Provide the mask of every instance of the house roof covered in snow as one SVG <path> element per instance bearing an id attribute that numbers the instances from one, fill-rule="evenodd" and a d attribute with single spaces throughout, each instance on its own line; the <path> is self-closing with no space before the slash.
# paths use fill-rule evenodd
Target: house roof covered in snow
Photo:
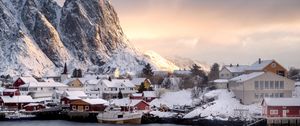
<path id="1" fill-rule="evenodd" d="M 155 91 L 143 91 L 144 97 L 153 97 L 151 98 L 157 97 Z"/>
<path id="2" fill-rule="evenodd" d="M 93 79 L 91 80 L 87 80 L 86 83 L 92 85 L 96 85 L 102 80 L 98 79 Z"/>
<path id="3" fill-rule="evenodd" d="M 231 72 L 232 73 L 241 73 L 245 71 L 249 66 L 247 65 L 225 65 L 224 68 L 225 68 Z"/>
<path id="4" fill-rule="evenodd" d="M 18 89 L 4 89 L 3 92 L 14 92 L 18 91 Z"/>
<path id="5" fill-rule="evenodd" d="M 273 62 L 275 61 L 273 60 L 260 60 L 262 61 L 257 61 L 246 69 L 249 70 L 259 70 L 257 71 L 262 70 L 266 67 Z"/>
<path id="6" fill-rule="evenodd" d="M 32 83 L 28 83 L 20 86 L 21 87 L 67 87 L 67 85 L 57 82 L 30 82 Z"/>
<path id="7" fill-rule="evenodd" d="M 300 98 L 265 98 L 263 101 L 266 105 L 271 106 L 300 106 Z"/>
<path id="8" fill-rule="evenodd" d="M 264 72 L 255 72 L 248 74 L 244 74 L 237 77 L 231 79 L 230 81 L 243 82 L 244 82 L 251 79 L 255 78 L 264 74 Z"/>
<path id="9" fill-rule="evenodd" d="M 228 83 L 228 80 L 226 79 L 217 79 L 212 82 L 216 83 Z"/>
<path id="10" fill-rule="evenodd" d="M 86 93 L 82 91 L 64 91 L 64 95 L 71 97 L 83 97 L 81 98 L 87 97 Z"/>
<path id="11" fill-rule="evenodd" d="M 27 76 L 23 77 L 18 77 L 25 83 L 38 82 L 34 77 L 30 76 Z"/>
<path id="12" fill-rule="evenodd" d="M 1 96 L 1 100 L 2 99 L 4 103 L 31 103 L 36 102 L 31 98 L 33 97 L 29 96 L 22 95 L 20 96 L 12 96 L 14 97 L 6 96 Z"/>
<path id="13" fill-rule="evenodd" d="M 133 93 L 132 96 L 135 97 L 142 97 L 144 95 L 141 93 Z"/>
<path id="14" fill-rule="evenodd" d="M 96 105 L 103 104 L 105 105 L 108 104 L 108 101 L 107 101 L 103 99 L 83 99 L 81 100 L 92 105 Z"/>
<path id="15" fill-rule="evenodd" d="M 104 83 L 102 84 L 104 84 L 108 87 L 122 87 L 123 84 L 125 87 L 130 87 L 134 88 L 136 86 L 128 79 L 113 79 L 110 81 L 105 79 L 101 81 Z"/>

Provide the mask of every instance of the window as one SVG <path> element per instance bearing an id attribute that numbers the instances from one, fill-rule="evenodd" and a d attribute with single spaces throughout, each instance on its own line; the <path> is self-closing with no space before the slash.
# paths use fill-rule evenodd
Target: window
<path id="1" fill-rule="evenodd" d="M 276 67 L 276 63 L 272 63 L 271 65 L 274 69 Z"/>
<path id="2" fill-rule="evenodd" d="M 76 106 L 72 106 L 72 110 L 76 110 Z"/>
<path id="3" fill-rule="evenodd" d="M 89 106 L 85 106 L 85 109 L 86 111 L 89 110 Z"/>
<path id="4" fill-rule="evenodd" d="M 275 81 L 275 89 L 279 89 L 279 81 Z"/>
<path id="5" fill-rule="evenodd" d="M 265 81 L 265 89 L 269 89 L 269 81 Z"/>
<path id="6" fill-rule="evenodd" d="M 279 95 L 281 98 L 284 97 L 284 93 L 280 93 L 280 95 Z"/>
<path id="7" fill-rule="evenodd" d="M 264 81 L 260 81 L 260 89 L 263 90 L 264 88 Z"/>
<path id="8" fill-rule="evenodd" d="M 257 81 L 255 81 L 255 89 L 258 90 L 259 88 L 259 82 Z"/>
<path id="9" fill-rule="evenodd" d="M 274 89 L 274 81 L 270 81 L 270 89 Z"/>
<path id="10" fill-rule="evenodd" d="M 221 77 L 225 76 L 223 75 L 225 74 L 221 74 Z"/>
<path id="11" fill-rule="evenodd" d="M 274 96 L 274 94 L 272 92 L 271 95 L 269 97 L 273 98 Z"/>
<path id="12" fill-rule="evenodd" d="M 278 110 L 270 110 L 270 114 L 273 115 L 278 115 Z"/>
<path id="13" fill-rule="evenodd" d="M 284 89 L 284 81 L 280 81 L 280 89 Z"/>

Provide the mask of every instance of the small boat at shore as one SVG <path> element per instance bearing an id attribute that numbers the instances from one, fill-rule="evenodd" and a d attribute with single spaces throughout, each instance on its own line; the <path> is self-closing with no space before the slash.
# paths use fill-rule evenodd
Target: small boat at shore
<path id="1" fill-rule="evenodd" d="M 98 114 L 97 119 L 99 123 L 117 124 L 141 124 L 142 114 L 143 116 L 143 114 L 136 111 L 121 111 L 121 108 L 108 107 L 104 112 Z"/>

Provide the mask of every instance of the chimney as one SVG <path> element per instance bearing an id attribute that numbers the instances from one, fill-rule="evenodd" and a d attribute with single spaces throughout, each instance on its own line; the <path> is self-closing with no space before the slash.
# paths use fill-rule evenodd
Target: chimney
<path id="1" fill-rule="evenodd" d="M 239 64 L 237 64 L 237 67 L 239 67 Z"/>
<path id="2" fill-rule="evenodd" d="M 261 58 L 259 58 L 258 63 L 261 64 L 262 63 Z"/>
<path id="3" fill-rule="evenodd" d="M 230 68 L 231 67 L 234 65 L 230 64 Z"/>

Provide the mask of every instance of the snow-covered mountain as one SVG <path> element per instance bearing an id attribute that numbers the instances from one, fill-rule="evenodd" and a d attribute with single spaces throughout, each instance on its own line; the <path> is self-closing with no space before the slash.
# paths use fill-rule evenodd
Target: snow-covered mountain
<path id="1" fill-rule="evenodd" d="M 204 62 L 203 62 L 196 60 L 191 59 L 178 56 L 168 56 L 170 57 L 166 57 L 166 59 L 173 63 L 181 69 L 190 69 L 191 66 L 195 64 L 199 65 L 204 71 L 210 71 L 210 65 Z"/>
<path id="2" fill-rule="evenodd" d="M 0 74 L 17 74 L 30 73 L 36 75 L 50 74 L 58 71 L 66 62 L 71 67 L 81 68 L 85 70 L 91 66 L 97 66 L 104 71 L 109 71 L 110 69 L 117 68 L 122 72 L 133 72 L 141 70 L 146 63 L 152 63 L 155 69 L 159 69 L 162 67 L 154 63 L 158 61 L 151 61 L 151 57 L 144 56 L 144 54 L 139 52 L 135 47 L 131 45 L 124 34 L 119 22 L 118 16 L 111 4 L 108 0 L 66 0 L 63 7 L 59 6 L 54 0 L 0 0 L 0 60 Z M 165 62 L 163 69 L 175 69 L 177 66 Z M 155 54 L 158 58 L 158 54 Z"/>
<path id="3" fill-rule="evenodd" d="M 148 59 L 149 59 L 149 62 L 155 66 L 157 67 L 157 69 L 165 71 L 168 71 L 179 70 L 179 67 L 177 66 L 172 62 L 171 62 L 163 57 L 157 53 L 153 51 L 149 50 L 149 51 L 144 52 L 144 56 Z"/>

